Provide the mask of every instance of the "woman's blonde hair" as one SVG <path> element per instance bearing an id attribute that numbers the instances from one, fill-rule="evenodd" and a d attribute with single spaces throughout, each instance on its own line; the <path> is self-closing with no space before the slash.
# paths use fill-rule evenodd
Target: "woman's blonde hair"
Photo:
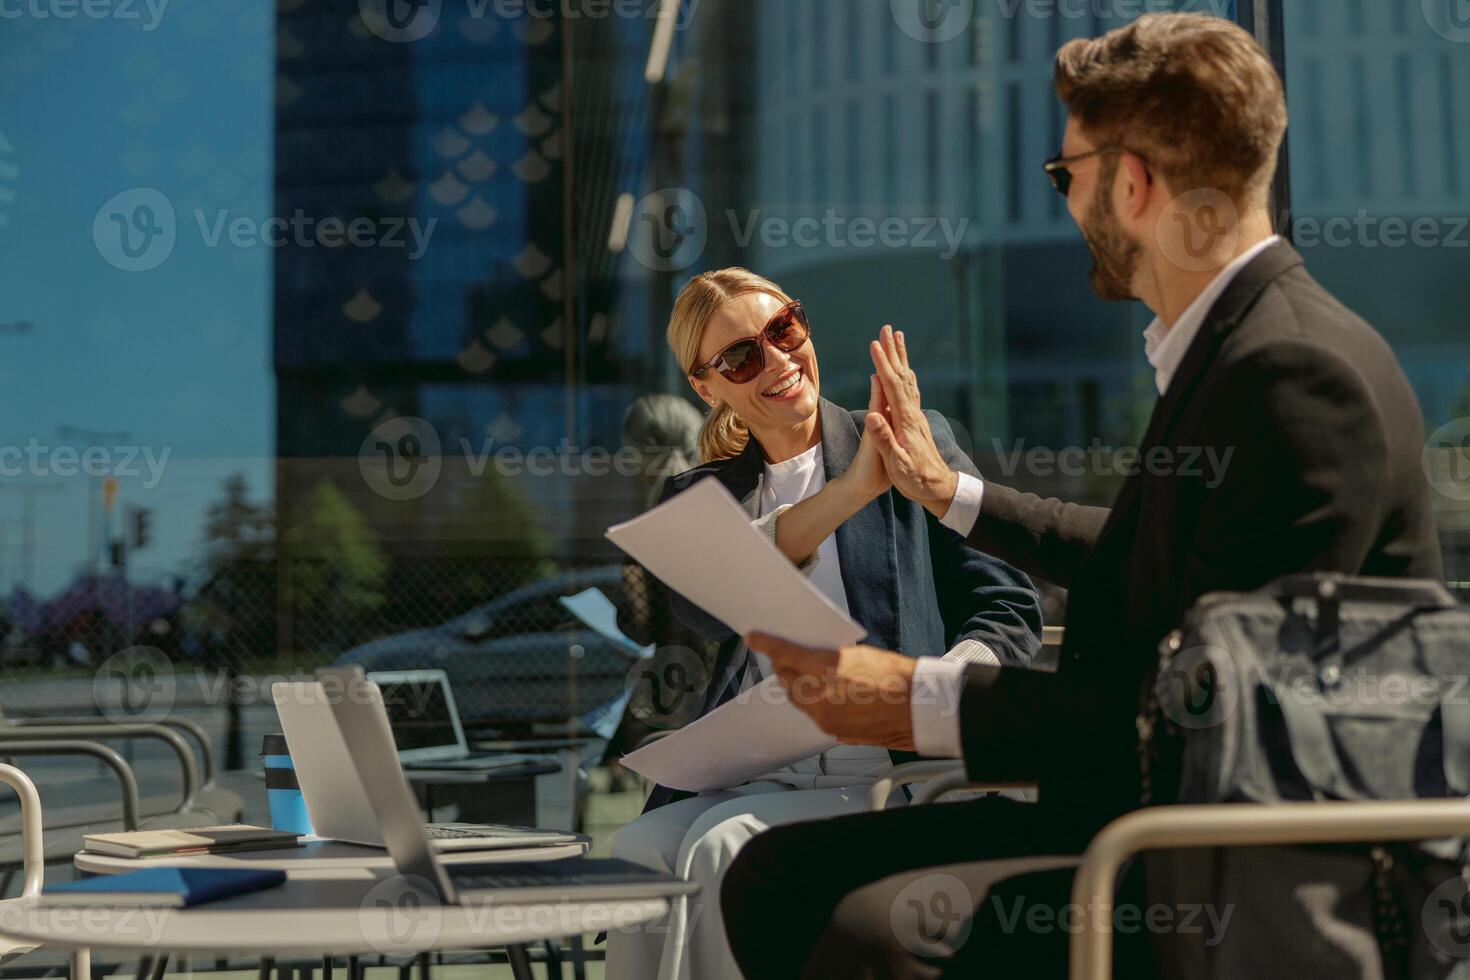
<path id="1" fill-rule="evenodd" d="M 727 302 L 742 295 L 758 292 L 770 294 L 785 304 L 791 302 L 790 297 L 772 281 L 740 267 L 733 267 L 700 274 L 689 281 L 681 291 L 674 305 L 667 332 L 667 340 L 682 371 L 688 376 L 695 368 L 704 332 L 710 319 Z M 698 437 L 698 451 L 702 463 L 730 458 L 740 454 L 749 442 L 750 434 L 745 423 L 730 405 L 723 402 L 713 408 L 705 420 Z"/>

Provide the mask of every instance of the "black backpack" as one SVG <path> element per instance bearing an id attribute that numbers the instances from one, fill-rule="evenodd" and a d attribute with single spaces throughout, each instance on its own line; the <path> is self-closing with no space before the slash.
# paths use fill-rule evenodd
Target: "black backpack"
<path id="1" fill-rule="evenodd" d="M 1161 645 L 1159 665 L 1146 685 L 1139 724 L 1144 803 L 1276 803 L 1285 801 L 1427 799 L 1470 795 L 1470 616 L 1438 582 L 1319 575 L 1290 576 L 1254 592 L 1205 595 Z M 1147 900 L 1173 908 L 1177 922 L 1192 908 L 1206 931 L 1160 930 L 1153 938 L 1162 976 L 1192 980 L 1288 978 L 1470 980 L 1470 828 L 1462 838 L 1418 842 L 1148 851 L 1143 858 Z"/>

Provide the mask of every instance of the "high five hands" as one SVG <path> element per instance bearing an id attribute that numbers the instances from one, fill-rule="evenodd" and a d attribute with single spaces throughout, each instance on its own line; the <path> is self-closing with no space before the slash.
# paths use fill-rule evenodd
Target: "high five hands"
<path id="1" fill-rule="evenodd" d="M 955 495 L 958 478 L 937 449 L 928 421 L 923 414 L 916 377 L 909 364 L 904 335 L 886 324 L 870 347 L 877 386 L 866 419 L 866 433 L 875 443 L 889 477 L 900 493 L 942 519 Z"/>
<path id="2" fill-rule="evenodd" d="M 844 742 L 904 750 L 914 750 L 910 702 L 914 659 L 861 644 L 830 651 L 805 647 L 757 632 L 744 638 L 750 649 L 768 655 L 792 703 L 810 716 L 822 730 Z M 898 491 L 942 519 L 954 496 L 958 479 L 939 452 L 922 409 L 916 377 L 910 366 L 903 334 L 886 325 L 869 348 L 875 368 L 862 448 L 853 466 L 872 473 L 872 483 L 881 493 L 882 481 L 871 454 L 875 449 L 887 478 Z"/>

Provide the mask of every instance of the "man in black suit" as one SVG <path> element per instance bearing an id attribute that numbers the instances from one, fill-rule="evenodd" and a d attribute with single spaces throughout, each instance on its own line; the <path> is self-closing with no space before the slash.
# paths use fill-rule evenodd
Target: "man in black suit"
<path id="1" fill-rule="evenodd" d="M 1441 577 L 1440 556 L 1420 456 L 1425 439 L 1415 397 L 1384 339 L 1312 280 L 1294 249 L 1273 234 L 1267 199 L 1286 122 L 1284 90 L 1267 56 L 1247 33 L 1216 17 L 1150 14 L 1099 39 L 1071 41 L 1056 58 L 1056 90 L 1069 113 L 1062 152 L 1046 166 L 1094 256 L 1093 287 L 1105 299 L 1139 298 L 1157 314 L 1145 345 L 1160 394 L 1139 450 L 1139 464 L 1111 508 L 1081 507 L 953 473 L 933 449 L 901 335 L 886 327 L 871 351 L 888 405 L 867 417 L 895 486 L 981 550 L 1070 590 L 1066 640 L 1057 672 L 931 665 L 865 646 L 818 652 L 757 635 L 747 642 L 770 656 L 798 704 L 826 730 L 846 740 L 963 758 L 973 780 L 1039 782 L 1037 805 L 995 798 L 861 815 L 773 829 L 748 845 L 725 878 L 722 892 L 729 940 L 746 976 L 1065 976 L 1068 890 L 1076 858 L 1099 827 L 1142 802 L 1134 715 L 1158 645 L 1198 597 L 1213 590 L 1252 590 L 1286 573 L 1320 569 L 1377 576 Z M 1227 462 L 1222 476 L 1197 463 L 1208 453 Z"/>

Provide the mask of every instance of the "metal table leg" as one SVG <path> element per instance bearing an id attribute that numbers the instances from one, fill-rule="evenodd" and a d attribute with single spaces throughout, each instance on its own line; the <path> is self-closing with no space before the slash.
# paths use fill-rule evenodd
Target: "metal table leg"
<path id="1" fill-rule="evenodd" d="M 534 980 L 529 954 L 525 944 L 513 944 L 506 947 L 507 955 L 514 980 Z"/>

